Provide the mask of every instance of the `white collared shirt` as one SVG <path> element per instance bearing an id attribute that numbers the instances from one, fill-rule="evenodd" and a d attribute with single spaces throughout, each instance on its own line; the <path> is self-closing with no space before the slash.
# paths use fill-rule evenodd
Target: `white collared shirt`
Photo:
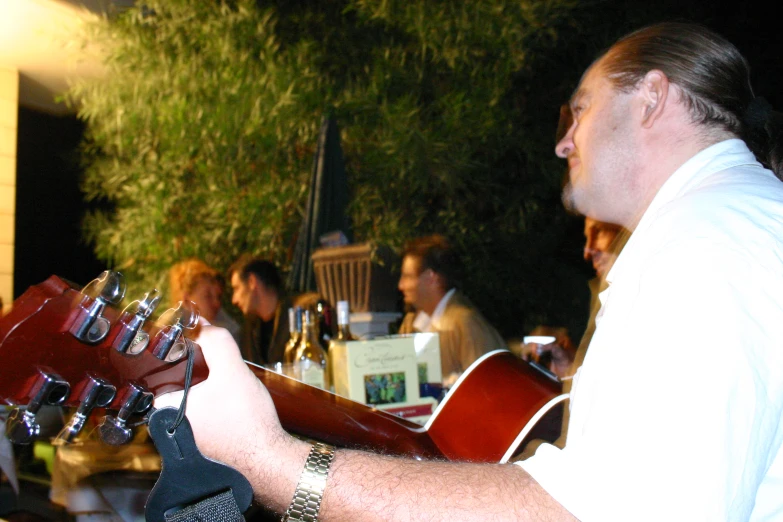
<path id="1" fill-rule="evenodd" d="M 419 311 L 414 319 L 412 325 L 415 330 L 421 332 L 437 332 L 439 329 L 441 320 L 447 305 L 449 301 L 456 291 L 456 288 L 452 288 L 441 299 L 433 312 L 432 316 L 423 311 Z"/>
<path id="2" fill-rule="evenodd" d="M 543 444 L 535 456 L 520 464 L 557 500 L 582 521 L 646 520 L 655 521 L 783 520 L 783 248 L 783 185 L 757 162 L 742 140 L 727 140 L 701 151 L 675 172 L 660 189 L 607 277 L 611 286 L 600 295 L 603 305 L 585 362 L 574 378 L 568 438 L 564 450 Z"/>

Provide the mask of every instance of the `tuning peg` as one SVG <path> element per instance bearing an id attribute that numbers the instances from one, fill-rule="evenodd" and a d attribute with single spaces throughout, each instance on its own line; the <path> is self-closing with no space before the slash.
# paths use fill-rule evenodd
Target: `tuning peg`
<path id="1" fill-rule="evenodd" d="M 30 393 L 31 398 L 25 410 L 14 408 L 7 419 L 6 434 L 11 441 L 18 444 L 29 444 L 40 432 L 40 426 L 36 421 L 36 416 L 42 405 L 58 405 L 63 403 L 67 398 L 70 392 L 70 385 L 58 375 L 53 373 L 40 372 Z"/>
<path id="2" fill-rule="evenodd" d="M 122 400 L 122 405 L 116 417 L 106 416 L 98 426 L 98 432 L 103 442 L 110 445 L 118 446 L 130 442 L 133 436 L 132 430 L 126 426 L 128 419 L 135 414 L 143 414 L 152 407 L 153 394 L 137 384 L 131 383 L 127 387 Z"/>
<path id="3" fill-rule="evenodd" d="M 105 380 L 88 375 L 88 379 L 80 396 L 80 405 L 75 413 L 53 441 L 54 445 L 61 445 L 69 443 L 81 432 L 87 419 L 94 408 L 99 407 L 103 408 L 109 406 L 116 396 L 116 387 L 110 384 Z"/>
<path id="4" fill-rule="evenodd" d="M 108 333 L 110 325 L 108 320 L 100 315 L 106 305 L 115 305 L 121 301 L 127 288 L 122 273 L 106 270 L 100 276 L 85 286 L 81 293 L 85 296 L 79 304 L 82 310 L 70 330 L 77 339 L 90 344 L 96 344 L 102 341 Z"/>
<path id="5" fill-rule="evenodd" d="M 144 350 L 148 344 L 149 340 L 149 334 L 141 330 L 142 326 L 158 305 L 161 299 L 161 294 L 156 288 L 145 294 L 142 299 L 134 301 L 126 307 L 117 323 L 115 329 L 117 333 L 112 342 L 112 346 L 118 351 L 125 353 L 137 354 Z"/>
<path id="6" fill-rule="evenodd" d="M 182 336 L 183 329 L 192 329 L 196 327 L 200 318 L 198 310 L 195 304 L 189 301 L 180 301 L 177 307 L 168 310 L 162 314 L 158 321 L 161 328 L 154 338 L 152 352 L 157 358 L 170 362 L 178 360 L 186 354 L 189 341 Z"/>

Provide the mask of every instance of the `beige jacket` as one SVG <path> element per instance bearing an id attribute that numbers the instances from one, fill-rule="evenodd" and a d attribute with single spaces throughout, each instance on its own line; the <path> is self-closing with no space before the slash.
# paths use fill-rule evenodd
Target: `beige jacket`
<path id="1" fill-rule="evenodd" d="M 448 302 L 439 323 L 438 329 L 440 344 L 442 371 L 444 378 L 452 374 L 464 372 L 473 362 L 484 354 L 497 349 L 506 349 L 507 345 L 494 327 L 488 322 L 474 305 L 461 293 L 457 290 Z M 404 318 L 399 333 L 404 334 L 414 333 L 413 323 L 416 313 L 411 311 Z"/>

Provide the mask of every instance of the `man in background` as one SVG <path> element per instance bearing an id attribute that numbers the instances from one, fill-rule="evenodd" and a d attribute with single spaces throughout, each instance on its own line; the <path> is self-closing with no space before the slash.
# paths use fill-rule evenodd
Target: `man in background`
<path id="1" fill-rule="evenodd" d="M 229 268 L 230 280 L 233 292 L 232 303 L 240 309 L 246 318 L 240 347 L 243 359 L 261 365 L 282 362 L 286 343 L 289 338 L 288 309 L 292 305 L 286 294 L 278 269 L 272 262 L 248 256 L 242 256 Z"/>
<path id="2" fill-rule="evenodd" d="M 400 280 L 398 286 L 403 295 L 405 304 L 413 308 L 404 318 L 399 333 L 404 334 L 419 332 L 437 332 L 439 336 L 444 385 L 451 386 L 456 380 L 473 362 L 484 354 L 497 349 L 505 349 L 506 345 L 498 332 L 457 288 L 457 272 L 460 265 L 458 257 L 446 239 L 438 234 L 415 239 L 409 242 L 404 249 Z"/>

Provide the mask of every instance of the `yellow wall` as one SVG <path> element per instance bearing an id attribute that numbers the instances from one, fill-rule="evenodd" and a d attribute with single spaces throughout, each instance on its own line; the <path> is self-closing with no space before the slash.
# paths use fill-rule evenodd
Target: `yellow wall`
<path id="1" fill-rule="evenodd" d="M 17 132 L 18 109 L 18 91 L 19 79 L 17 70 L 0 67 L 0 294 L 6 311 L 10 306 L 13 296 L 14 246 L 16 183 Z"/>

